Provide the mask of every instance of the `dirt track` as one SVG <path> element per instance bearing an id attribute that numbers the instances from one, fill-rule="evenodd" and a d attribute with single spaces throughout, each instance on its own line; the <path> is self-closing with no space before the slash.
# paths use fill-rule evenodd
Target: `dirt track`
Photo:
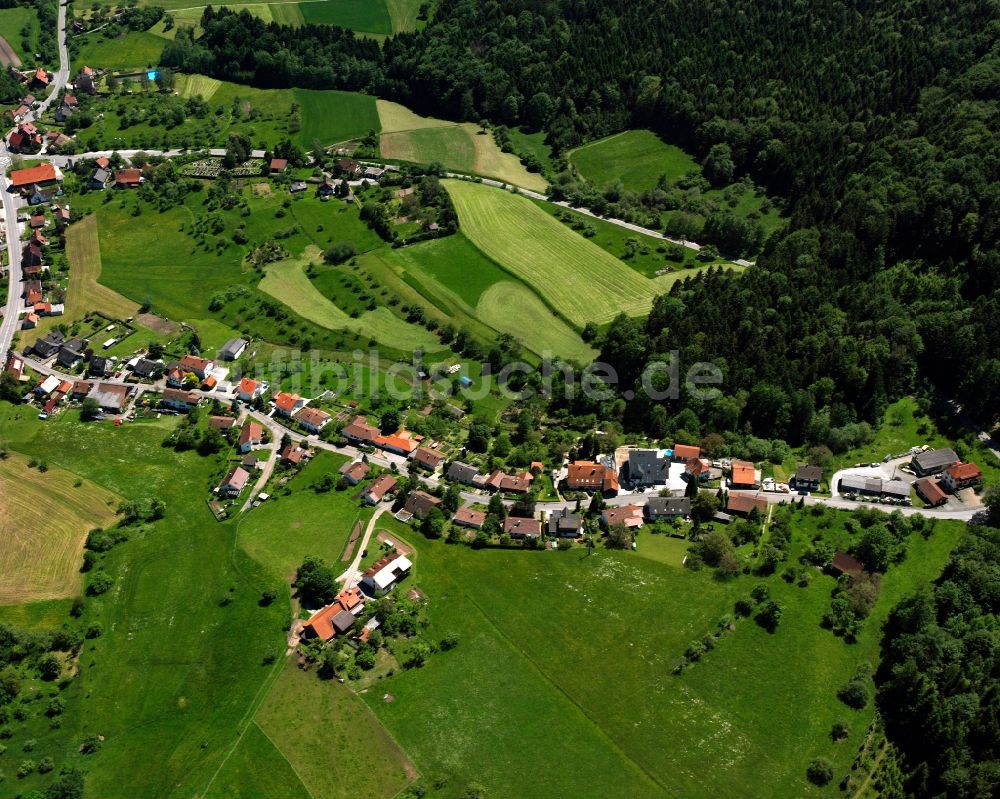
<path id="1" fill-rule="evenodd" d="M 20 67 L 21 63 L 20 59 L 5 39 L 0 36 L 0 65 L 6 66 L 11 64 L 15 67 Z"/>

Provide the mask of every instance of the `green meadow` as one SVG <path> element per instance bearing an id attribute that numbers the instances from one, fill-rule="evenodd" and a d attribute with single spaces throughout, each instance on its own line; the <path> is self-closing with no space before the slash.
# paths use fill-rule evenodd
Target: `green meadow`
<path id="1" fill-rule="evenodd" d="M 16 55 L 20 58 L 22 65 L 30 65 L 34 63 L 34 48 L 25 50 L 22 32 L 26 25 L 31 27 L 32 34 L 27 38 L 33 45 L 37 44 L 39 25 L 37 13 L 34 9 L 24 6 L 17 6 L 13 7 L 0 9 L 0 35 L 8 44 Z"/>
<path id="2" fill-rule="evenodd" d="M 112 38 L 105 38 L 100 31 L 81 37 L 79 48 L 73 58 L 73 72 L 78 71 L 83 65 L 123 72 L 138 71 L 157 65 L 162 54 L 165 43 L 163 38 L 146 31 L 128 31 Z"/>
<path id="3" fill-rule="evenodd" d="M 570 151 L 569 160 L 582 175 L 599 187 L 615 181 L 621 181 L 626 188 L 638 192 L 647 191 L 655 187 L 660 175 L 665 175 L 668 182 L 672 183 L 693 171 L 700 171 L 700 165 L 689 155 L 677 146 L 666 143 L 660 137 L 648 130 L 631 130 L 589 143 Z"/>

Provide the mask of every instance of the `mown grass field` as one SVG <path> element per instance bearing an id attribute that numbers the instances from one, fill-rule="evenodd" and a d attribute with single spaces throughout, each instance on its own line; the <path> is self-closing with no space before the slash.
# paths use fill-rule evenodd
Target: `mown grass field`
<path id="1" fill-rule="evenodd" d="M 692 170 L 700 170 L 699 164 L 689 155 L 680 148 L 665 142 L 653 132 L 646 130 L 630 130 L 580 146 L 569 153 L 569 160 L 583 176 L 601 188 L 613 181 L 620 180 L 627 189 L 640 192 L 654 188 L 660 175 L 665 175 L 668 182 L 676 181 Z"/>
<path id="2" fill-rule="evenodd" d="M 164 39 L 149 32 L 129 31 L 113 39 L 102 38 L 100 31 L 81 38 L 79 50 L 73 60 L 73 73 L 85 65 L 95 68 L 126 72 L 142 70 L 158 64 L 165 44 Z"/>
<path id="3" fill-rule="evenodd" d="M 330 24 L 348 28 L 360 33 L 387 35 L 393 33 L 393 26 L 389 11 L 384 0 L 315 0 L 308 2 L 299 2 L 298 7 L 305 24 Z"/>
<path id="4" fill-rule="evenodd" d="M 434 118 L 420 116 L 405 106 L 394 102 L 378 99 L 376 105 L 381 126 L 380 128 L 383 133 L 392 133 L 427 128 L 453 127 L 456 123 Z"/>
<path id="5" fill-rule="evenodd" d="M 235 11 L 245 11 L 267 22 L 296 26 L 307 24 L 328 24 L 349 28 L 360 34 L 368 34 L 380 38 L 395 32 L 415 30 L 418 24 L 417 15 L 420 3 L 413 0 L 290 0 L 283 2 L 226 4 Z M 162 3 L 151 0 L 142 0 L 141 5 L 162 5 L 178 24 L 196 27 L 202 16 L 206 2 L 199 6 L 188 0 L 166 0 Z M 171 32 L 166 30 L 163 35 L 170 36 Z"/>
<path id="6" fill-rule="evenodd" d="M 22 342 L 29 343 L 44 335 L 55 325 L 71 324 L 92 311 L 97 311 L 116 319 L 124 319 L 134 315 L 138 310 L 139 304 L 100 283 L 102 263 L 96 216 L 90 215 L 68 226 L 66 233 L 66 253 L 70 270 L 70 274 L 65 301 L 65 312 L 63 316 L 41 319 L 36 329 L 22 332 Z"/>
<path id="7" fill-rule="evenodd" d="M 23 44 L 24 37 L 21 32 L 26 25 L 32 25 L 32 41 L 37 42 L 37 33 L 39 25 L 37 13 L 34 8 L 22 6 L 0 9 L 0 35 L 8 44 L 23 64 L 34 64 L 34 51 L 25 51 Z"/>
<path id="8" fill-rule="evenodd" d="M 10 453 L 7 458 L 0 460 L 0 562 L 0 604 L 20 604 L 73 596 L 79 592 L 82 581 L 80 570 L 84 541 L 89 530 L 111 524 L 121 497 L 92 483 L 81 481 L 72 473 L 53 467 L 44 472 L 28 466 L 28 457 Z"/>
<path id="9" fill-rule="evenodd" d="M 589 321 L 606 322 L 621 312 L 637 315 L 647 312 L 658 290 L 654 282 L 640 275 L 599 247 L 576 233 L 535 206 L 531 200 L 498 189 L 464 181 L 448 180 L 445 184 L 456 206 L 463 232 L 480 250 L 537 291 L 548 303 L 573 324 L 581 326 Z"/>
<path id="10" fill-rule="evenodd" d="M 297 138 L 303 147 L 310 148 L 315 140 L 328 145 L 362 137 L 370 130 L 378 130 L 380 123 L 375 99 L 368 95 L 330 90 L 321 91 L 317 90 L 295 89 L 294 96 L 301 108 L 302 122 Z"/>
<path id="11" fill-rule="evenodd" d="M 308 255 L 306 260 L 292 259 L 270 265 L 259 285 L 260 290 L 281 301 L 298 314 L 320 326 L 333 330 L 351 330 L 394 349 L 404 350 L 418 346 L 430 351 L 444 348 L 433 334 L 396 316 L 384 306 L 363 313 L 354 319 L 321 294 L 304 272 L 308 261 Z M 318 255 L 317 251 L 313 256 L 313 261 Z"/>
<path id="12" fill-rule="evenodd" d="M 418 19 L 419 9 L 425 0 L 384 0 L 392 22 L 392 33 L 415 31 L 423 25 Z"/>
<path id="13" fill-rule="evenodd" d="M 961 524 L 939 524 L 931 538 L 911 537 L 909 558 L 886 576 L 882 595 L 858 643 L 850 646 L 818 624 L 828 605 L 834 579 L 818 574 L 806 589 L 772 577 L 766 583 L 785 611 L 776 633 L 770 634 L 745 618 L 695 665 L 676 678 L 669 671 L 690 642 L 714 630 L 719 619 L 732 611 L 732 601 L 760 581 L 745 576 L 728 583 L 681 568 L 672 540 L 640 533 L 639 553 L 587 552 L 552 553 L 479 552 L 416 540 L 420 556 L 416 580 L 429 597 L 432 634 L 456 630 L 462 642 L 455 651 L 431 660 L 424 668 L 392 677 L 364 697 L 425 774 L 448 776 L 447 796 L 458 796 L 468 781 L 480 782 L 497 795 L 644 795 L 742 799 L 747 796 L 837 796 L 835 783 L 847 770 L 872 716 L 872 708 L 854 712 L 836 700 L 836 690 L 862 664 L 877 662 L 881 622 L 901 597 L 936 577 L 961 533 Z M 511 743 L 549 722 L 549 712 L 573 724 L 574 758 L 549 758 L 543 764 Z M 805 766 L 816 756 L 830 757 L 838 775 L 827 789 L 814 788 L 805 779 Z M 840 744 L 830 741 L 830 726 L 841 717 L 849 723 L 852 738 Z M 808 545 L 809 521 L 804 519 L 793 555 Z M 604 739 L 602 761 L 589 750 L 594 735 Z M 616 787 L 603 785 L 611 773 L 628 781 Z M 396 697 L 391 705 L 380 701 L 384 691 Z M 489 753 L 507 752 L 504 763 Z"/>

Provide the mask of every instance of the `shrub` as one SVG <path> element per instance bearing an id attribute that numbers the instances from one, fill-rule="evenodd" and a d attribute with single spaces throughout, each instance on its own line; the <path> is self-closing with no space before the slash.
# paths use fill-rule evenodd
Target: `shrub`
<path id="1" fill-rule="evenodd" d="M 106 593 L 113 586 L 113 579 L 104 571 L 99 570 L 94 572 L 90 582 L 87 587 L 87 592 L 89 595 L 96 596 Z"/>
<path id="2" fill-rule="evenodd" d="M 825 786 L 833 779 L 833 766 L 831 762 L 825 758 L 815 758 L 807 767 L 806 774 L 809 781 L 818 786 Z"/>
<path id="3" fill-rule="evenodd" d="M 852 679 L 838 689 L 837 695 L 840 700 L 849 707 L 856 709 L 864 708 L 867 704 L 869 699 L 868 689 L 864 682 L 859 679 Z"/>

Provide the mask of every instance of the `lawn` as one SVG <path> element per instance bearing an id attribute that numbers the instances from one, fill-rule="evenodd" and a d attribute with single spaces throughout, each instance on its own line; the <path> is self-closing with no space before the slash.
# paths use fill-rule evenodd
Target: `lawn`
<path id="1" fill-rule="evenodd" d="M 260 282 L 260 290 L 272 296 L 286 305 L 298 314 L 319 326 L 332 330 L 350 330 L 379 342 L 391 348 L 403 351 L 417 347 L 430 351 L 444 348 L 432 333 L 396 316 L 387 308 L 383 306 L 363 312 L 356 318 L 351 317 L 321 293 L 306 275 L 305 269 L 309 261 L 319 256 L 317 251 L 311 257 L 285 260 L 268 266 L 265 277 Z"/>
<path id="2" fill-rule="evenodd" d="M 170 424 L 81 424 L 74 412 L 66 411 L 48 422 L 14 426 L 18 449 L 130 499 L 162 498 L 167 516 L 105 554 L 100 567 L 115 579 L 111 592 L 88 601 L 82 624 L 101 623 L 104 635 L 87 643 L 78 676 L 64 694 L 68 705 L 61 730 L 51 732 L 44 716 L 6 743 L 21 749 L 25 737 L 38 738 L 37 755 L 54 754 L 58 769 L 64 762 L 87 767 L 88 792 L 101 797 L 190 796 L 201 793 L 234 744 L 239 725 L 271 670 L 261 664 L 265 655 L 280 653 L 290 611 L 284 597 L 267 608 L 257 605 L 261 590 L 277 585 L 235 545 L 233 524 L 218 524 L 201 499 L 219 464 L 216 458 L 176 452 L 161 445 Z M 105 736 L 100 753 L 83 758 L 77 751 L 80 739 L 94 732 Z M 17 784 L 27 793 L 51 780 L 35 775 Z"/>
<path id="3" fill-rule="evenodd" d="M 467 173 L 473 172 L 475 164 L 475 145 L 465 129 L 458 125 L 447 127 L 421 127 L 413 130 L 382 134 L 380 138 L 380 149 L 383 157 L 392 159 L 423 163 L 440 162 L 450 169 Z"/>
<path id="4" fill-rule="evenodd" d="M 301 107 L 302 123 L 297 136 L 299 143 L 310 150 L 315 140 L 328 145 L 362 137 L 372 130 L 379 130 L 379 120 L 375 99 L 368 95 L 330 90 L 294 89 L 294 97 Z"/>
<path id="5" fill-rule="evenodd" d="M 297 5 L 306 24 L 330 24 L 348 28 L 360 33 L 387 35 L 393 32 L 392 21 L 384 0 L 304 0 Z"/>
<path id="6" fill-rule="evenodd" d="M 456 123 L 434 118 L 420 116 L 403 105 L 386 100 L 378 99 L 376 103 L 377 111 L 380 121 L 380 130 L 384 133 L 391 133 L 428 128 L 454 127 Z"/>
<path id="7" fill-rule="evenodd" d="M 619 313 L 638 315 L 648 312 L 658 288 L 654 282 L 644 277 L 538 208 L 531 200 L 504 191 L 470 182 L 451 180 L 444 182 L 455 203 L 463 232 L 480 250 L 537 291 L 547 303 L 573 324 L 583 326 L 587 321 L 607 322 Z"/>
<path id="8" fill-rule="evenodd" d="M 90 215 L 69 226 L 66 232 L 66 251 L 70 274 L 65 301 L 65 312 L 63 316 L 43 319 L 35 330 L 25 332 L 24 342 L 28 343 L 46 334 L 53 326 L 65 324 L 69 325 L 94 310 L 115 319 L 125 319 L 135 314 L 139 307 L 138 303 L 99 283 L 102 271 L 102 263 L 96 215 Z"/>
<path id="9" fill-rule="evenodd" d="M 20 60 L 22 64 L 34 64 L 34 50 L 25 50 L 23 45 L 24 39 L 21 31 L 26 25 L 30 25 L 32 29 L 31 40 L 37 44 L 37 34 L 39 25 L 36 11 L 32 8 L 21 6 L 0 9 L 0 34 Z"/>
<path id="10" fill-rule="evenodd" d="M 165 44 L 164 39 L 149 32 L 129 31 L 113 39 L 103 39 L 100 32 L 81 37 L 79 50 L 73 60 L 74 72 L 85 65 L 97 68 L 123 72 L 139 71 L 158 64 Z"/>
<path id="11" fill-rule="evenodd" d="M 660 137 L 648 130 L 629 130 L 584 145 L 569 152 L 569 160 L 583 176 L 600 188 L 619 179 L 627 189 L 642 192 L 654 188 L 660 175 L 665 175 L 668 183 L 672 183 L 693 170 L 700 171 L 698 163 L 680 148 L 666 143 Z"/>
<path id="12" fill-rule="evenodd" d="M 415 769 L 367 706 L 351 690 L 335 681 L 323 681 L 313 672 L 304 672 L 290 661 L 255 717 L 255 722 L 287 759 L 314 799 L 351 799 L 358 796 L 389 799 L 401 791 L 415 777 Z"/>
<path id="13" fill-rule="evenodd" d="M 80 571 L 84 542 L 88 530 L 112 524 L 121 497 L 92 483 L 80 481 L 72 473 L 53 467 L 44 472 L 28 466 L 28 457 L 10 453 L 0 464 L 0 495 L 5 499 L 0 505 L 0 604 L 18 604 L 72 596 L 79 593 L 82 582 Z"/>

